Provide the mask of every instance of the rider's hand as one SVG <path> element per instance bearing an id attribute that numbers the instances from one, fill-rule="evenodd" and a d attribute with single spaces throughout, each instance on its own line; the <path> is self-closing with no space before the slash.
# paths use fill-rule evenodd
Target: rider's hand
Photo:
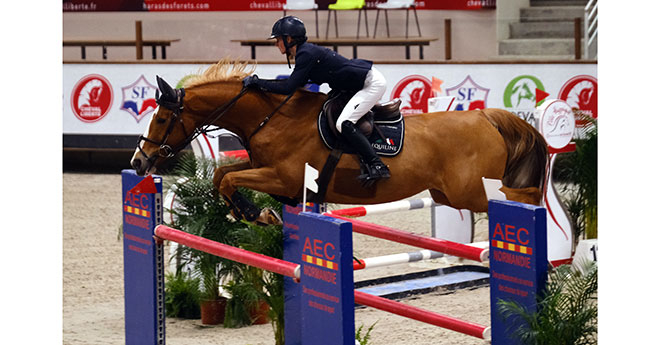
<path id="1" fill-rule="evenodd" d="M 244 78 L 243 81 L 243 86 L 247 88 L 252 87 L 257 87 L 259 79 L 257 75 L 256 74 Z"/>

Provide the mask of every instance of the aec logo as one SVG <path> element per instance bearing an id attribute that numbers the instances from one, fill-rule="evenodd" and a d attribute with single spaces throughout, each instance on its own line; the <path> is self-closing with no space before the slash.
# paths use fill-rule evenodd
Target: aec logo
<path id="1" fill-rule="evenodd" d="M 455 87 L 446 89 L 446 95 L 455 97 L 456 105 L 455 110 L 459 111 L 466 110 L 482 109 L 486 108 L 487 97 L 490 90 L 475 83 L 468 74 L 468 77 Z"/>
<path id="2" fill-rule="evenodd" d="M 157 108 L 157 104 L 155 98 L 156 87 L 148 83 L 144 75 L 141 75 L 139 79 L 132 84 L 122 88 L 122 93 L 123 97 L 122 101 L 122 105 L 120 109 L 125 111 L 132 115 L 136 120 L 138 122 L 147 115 L 153 112 Z"/>
<path id="3" fill-rule="evenodd" d="M 113 90 L 108 80 L 102 76 L 94 74 L 83 77 L 74 87 L 71 96 L 71 106 L 75 116 L 83 122 L 91 123 L 101 120 L 108 112 L 111 107 L 113 100 Z"/>
<path id="4" fill-rule="evenodd" d="M 566 101 L 572 108 L 576 108 L 581 110 L 592 117 L 597 119 L 597 79 L 588 75 L 579 75 L 572 78 L 565 83 L 560 90 L 559 95 L 559 99 Z M 577 124 L 582 126 L 585 122 L 578 119 Z"/>
<path id="5" fill-rule="evenodd" d="M 407 116 L 405 115 L 419 114 L 428 112 L 428 100 L 432 95 L 432 86 L 431 81 L 424 77 L 419 75 L 412 75 L 404 78 L 395 85 L 392 92 L 391 99 L 399 98 L 402 101 L 400 109 L 402 115 Z"/>
<path id="6" fill-rule="evenodd" d="M 536 120 L 534 117 L 534 111 L 538 103 L 542 103 L 539 96 L 547 96 L 543 83 L 537 78 L 531 75 L 521 75 L 511 80 L 507 85 L 504 91 L 503 102 L 506 108 L 532 125 L 536 127 Z"/>

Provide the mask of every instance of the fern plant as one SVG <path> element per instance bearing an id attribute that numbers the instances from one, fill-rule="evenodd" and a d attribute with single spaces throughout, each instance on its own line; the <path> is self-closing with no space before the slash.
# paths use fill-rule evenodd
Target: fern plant
<path id="1" fill-rule="evenodd" d="M 246 222 L 234 220 L 230 215 L 229 209 L 213 184 L 213 173 L 222 164 L 231 163 L 232 159 L 221 162 L 188 154 L 183 156 L 174 170 L 177 180 L 170 186 L 175 192 L 178 206 L 171 211 L 176 220 L 172 227 L 215 241 L 281 259 L 283 254 L 282 241 L 282 226 L 259 227 Z M 231 296 L 226 303 L 224 327 L 240 327 L 252 324 L 251 311 L 258 306 L 259 301 L 266 301 L 270 308 L 269 315 L 273 326 L 277 345 L 284 344 L 284 310 L 283 277 L 279 275 L 181 246 L 178 248 L 182 263 L 192 263 L 204 284 L 206 292 L 216 291 L 219 283 Z M 281 213 L 282 205 L 266 194 L 239 187 L 239 191 L 261 208 L 268 207 Z"/>
<path id="2" fill-rule="evenodd" d="M 195 319 L 200 317 L 200 307 L 199 303 L 201 293 L 199 289 L 200 281 L 198 278 L 189 277 L 187 273 L 181 272 L 173 273 L 169 272 L 166 274 L 165 291 L 165 308 L 167 317 L 178 317 L 190 319 Z"/>
<path id="3" fill-rule="evenodd" d="M 579 270 L 570 265 L 561 265 L 549 274 L 548 281 L 545 293 L 537 297 L 539 308 L 537 312 L 530 312 L 522 305 L 514 301 L 498 300 L 498 310 L 505 319 L 518 318 L 522 321 L 518 328 L 509 330 L 511 336 L 525 344 L 534 345 L 562 345 L 571 344 L 580 345 L 597 344 L 597 291 L 598 283 L 597 265 L 593 262 L 582 263 Z"/>

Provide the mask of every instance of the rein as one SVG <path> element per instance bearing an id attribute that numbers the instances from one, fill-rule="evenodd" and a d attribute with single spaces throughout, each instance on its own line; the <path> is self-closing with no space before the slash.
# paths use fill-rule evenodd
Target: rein
<path id="1" fill-rule="evenodd" d="M 295 92 L 294 90 L 294 92 L 290 94 L 266 117 L 248 137 L 244 145 L 249 156 L 251 157 L 251 150 L 249 146 L 249 143 L 253 136 L 265 126 L 270 120 L 275 113 L 292 97 Z"/>

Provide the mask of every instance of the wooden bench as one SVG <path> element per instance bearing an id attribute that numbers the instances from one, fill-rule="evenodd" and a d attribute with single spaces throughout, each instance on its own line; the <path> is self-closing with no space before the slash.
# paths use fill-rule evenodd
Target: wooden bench
<path id="1" fill-rule="evenodd" d="M 177 39 L 159 39 L 157 40 L 144 40 L 140 41 L 136 40 L 63 40 L 63 46 L 66 47 L 77 46 L 81 47 L 81 58 L 86 60 L 86 47 L 91 46 L 98 46 L 102 47 L 102 56 L 105 61 L 107 58 L 107 47 L 113 46 L 134 47 L 138 48 L 137 57 L 138 61 L 142 59 L 141 49 L 139 49 L 139 45 L 144 46 L 150 46 L 152 49 L 152 58 L 157 60 L 157 47 L 161 47 L 161 55 L 162 59 L 166 59 L 166 47 L 170 46 L 172 42 L 180 41 Z"/>
<path id="2" fill-rule="evenodd" d="M 323 39 L 309 37 L 308 42 L 323 46 L 332 46 L 334 51 L 337 51 L 339 46 L 349 46 L 353 47 L 353 58 L 357 58 L 357 48 L 360 46 L 401 46 L 405 47 L 405 53 L 406 59 L 410 60 L 410 46 L 419 46 L 419 59 L 424 60 L 423 50 L 423 46 L 429 46 L 430 42 L 438 40 L 438 38 L 420 37 L 398 38 L 333 38 Z M 235 39 L 230 42 L 239 42 L 241 46 L 250 46 L 251 50 L 251 58 L 256 60 L 256 46 L 273 46 L 275 41 L 263 39 Z"/>

